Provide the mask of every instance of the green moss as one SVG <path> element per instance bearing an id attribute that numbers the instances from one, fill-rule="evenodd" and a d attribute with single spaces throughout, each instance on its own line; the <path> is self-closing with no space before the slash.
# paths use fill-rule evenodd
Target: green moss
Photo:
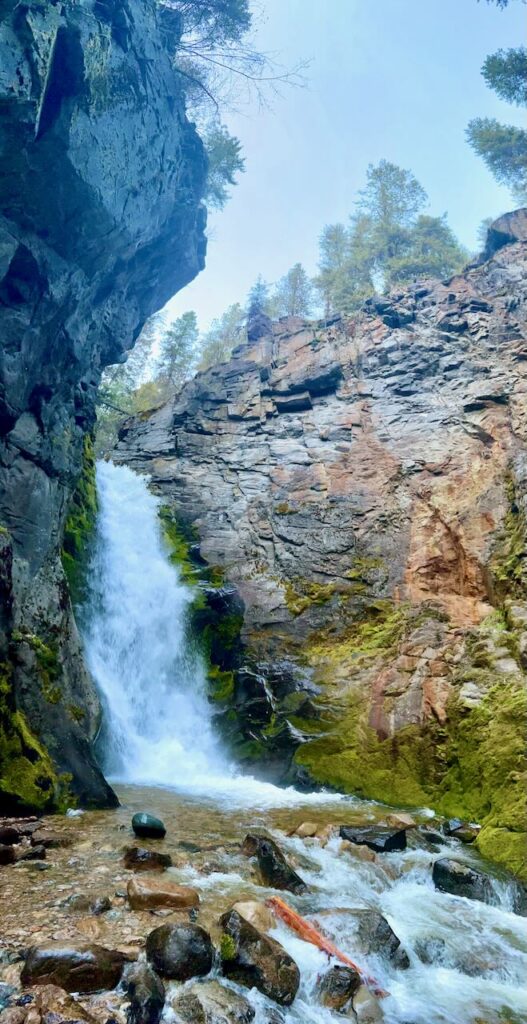
<path id="1" fill-rule="evenodd" d="M 289 515 L 294 514 L 296 510 L 290 507 L 288 503 L 284 501 L 277 504 L 274 508 L 274 513 L 280 516 L 285 516 Z"/>
<path id="2" fill-rule="evenodd" d="M 66 801 L 71 806 L 71 801 L 66 798 L 64 782 L 57 774 L 46 750 L 32 732 L 22 711 L 14 707 L 12 691 L 10 666 L 5 663 L 0 665 L 0 790 L 3 808 L 9 813 L 23 811 L 41 812 L 57 809 Z"/>
<path id="3" fill-rule="evenodd" d="M 527 598 L 527 526 L 526 519 L 518 498 L 516 481 L 510 474 L 506 481 L 508 507 L 500 534 L 490 564 L 496 596 L 500 602 L 507 597 Z"/>
<path id="4" fill-rule="evenodd" d="M 98 507 L 93 440 L 89 434 L 84 437 L 82 472 L 71 500 L 65 525 L 62 552 L 62 562 L 73 599 L 78 601 L 82 597 L 85 575 L 90 549 L 90 543 L 93 538 Z"/>
<path id="5" fill-rule="evenodd" d="M 301 615 L 304 611 L 314 605 L 322 605 L 330 601 L 337 589 L 335 583 L 322 584 L 306 580 L 301 580 L 289 581 L 285 581 L 285 595 L 286 605 L 289 611 L 295 616 Z"/>
<path id="6" fill-rule="evenodd" d="M 11 638 L 14 643 L 26 643 L 35 653 L 40 684 L 44 698 L 51 704 L 58 704 L 63 696 L 62 691 L 57 681 L 61 674 L 61 668 L 59 660 L 58 647 L 55 641 L 46 643 L 37 635 L 18 631 L 14 631 Z"/>
<path id="7" fill-rule="evenodd" d="M 84 709 L 74 704 L 68 704 L 68 712 L 71 718 L 80 725 L 83 723 L 86 717 L 86 713 Z"/>
<path id="8" fill-rule="evenodd" d="M 231 700 L 234 694 L 234 673 L 231 671 L 222 671 L 217 665 L 211 665 L 208 670 L 207 676 L 209 681 L 209 693 L 212 700 L 219 703 L 225 703 Z"/>
<path id="9" fill-rule="evenodd" d="M 176 565 L 180 571 L 181 579 L 188 584 L 195 584 L 199 577 L 199 569 L 193 561 L 190 554 L 190 547 L 196 540 L 196 536 L 192 528 L 184 527 L 170 507 L 165 505 L 159 509 L 159 517 L 161 521 L 163 534 L 169 551 L 169 558 L 172 564 Z"/>
<path id="10" fill-rule="evenodd" d="M 221 936 L 220 941 L 220 956 L 223 961 L 227 961 L 235 959 L 237 954 L 237 948 L 235 940 L 228 934 L 224 932 Z"/>

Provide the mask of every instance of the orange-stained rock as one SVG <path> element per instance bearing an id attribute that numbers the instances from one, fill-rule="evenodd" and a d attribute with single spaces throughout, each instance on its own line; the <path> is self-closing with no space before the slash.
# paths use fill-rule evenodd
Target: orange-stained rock
<path id="1" fill-rule="evenodd" d="M 134 877 L 128 882 L 127 891 L 130 906 L 135 910 L 144 910 L 166 908 L 182 910 L 190 909 L 199 906 L 199 894 L 195 889 L 179 885 L 164 878 L 144 876 Z"/>

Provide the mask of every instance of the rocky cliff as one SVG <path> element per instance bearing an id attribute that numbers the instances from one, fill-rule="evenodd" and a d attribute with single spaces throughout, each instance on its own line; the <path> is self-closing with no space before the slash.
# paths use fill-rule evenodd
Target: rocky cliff
<path id="1" fill-rule="evenodd" d="M 0 615 L 0 791 L 3 808 L 50 808 L 75 799 L 99 805 L 116 801 L 94 760 L 90 745 L 98 728 L 99 704 L 83 663 L 60 556 L 66 517 L 70 514 L 68 555 L 89 528 L 95 500 L 89 442 L 97 386 L 105 364 L 122 361 L 147 318 L 199 272 L 204 262 L 204 213 L 200 203 L 207 164 L 201 142 L 186 118 L 180 81 L 173 69 L 171 53 L 178 43 L 179 22 L 167 14 L 162 24 L 155 0 L 84 0 L 83 4 L 44 0 L 23 3 L 5 0 L 0 3 L 0 526 L 2 605 Z"/>
<path id="2" fill-rule="evenodd" d="M 199 580 L 208 605 L 196 613 L 205 621 L 211 661 L 211 687 L 222 726 L 245 762 L 260 761 L 281 778 L 324 784 L 395 803 L 425 804 L 482 822 L 481 850 L 520 871 L 525 849 L 525 670 L 527 666 L 526 455 L 527 425 L 526 382 L 527 210 L 494 224 L 485 261 L 446 283 L 429 282 L 368 302 L 361 313 L 326 324 L 289 319 L 252 331 L 253 340 L 235 351 L 231 360 L 195 377 L 174 399 L 150 415 L 124 424 L 115 458 L 151 475 L 153 488 L 163 497 L 162 514 L 168 537 L 188 579 Z M 240 627 L 240 646 L 232 641 Z"/>

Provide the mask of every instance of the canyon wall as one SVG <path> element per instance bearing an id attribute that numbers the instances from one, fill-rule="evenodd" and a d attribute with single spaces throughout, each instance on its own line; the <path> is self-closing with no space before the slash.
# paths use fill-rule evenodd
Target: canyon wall
<path id="1" fill-rule="evenodd" d="M 169 542 L 186 578 L 198 586 L 196 621 L 205 629 L 211 664 L 211 699 L 216 700 L 218 723 L 246 765 L 262 764 L 277 779 L 331 786 L 399 804 L 425 804 L 484 823 L 479 841 L 482 851 L 520 871 L 525 851 L 525 669 L 527 665 L 527 568 L 525 538 L 527 479 L 527 340 L 525 335 L 527 282 L 527 211 L 520 211 L 493 224 L 484 260 L 446 283 L 424 282 L 402 292 L 369 300 L 359 314 L 322 324 L 293 319 L 249 325 L 251 341 L 237 349 L 227 362 L 201 373 L 160 409 L 124 423 L 114 458 L 151 475 Z"/>
<path id="2" fill-rule="evenodd" d="M 160 15 L 155 0 L 87 0 L 81 4 L 37 0 L 23 3 L 0 2 L 0 592 L 0 793 L 3 810 L 51 808 L 74 802 L 102 805 L 116 802 L 91 753 L 100 713 L 97 695 L 85 670 L 60 556 L 66 518 L 70 514 L 70 564 L 95 508 L 89 435 L 94 423 L 96 392 L 103 366 L 124 360 L 145 320 L 204 266 L 204 210 L 201 204 L 206 168 L 205 152 L 193 126 L 186 119 L 180 79 L 173 70 L 172 53 L 178 43 L 179 21 L 175 15 Z"/>

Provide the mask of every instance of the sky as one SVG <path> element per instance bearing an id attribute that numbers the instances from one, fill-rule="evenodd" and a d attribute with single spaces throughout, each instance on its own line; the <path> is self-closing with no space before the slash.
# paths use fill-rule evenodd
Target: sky
<path id="1" fill-rule="evenodd" d="M 222 120 L 241 141 L 247 166 L 223 211 L 210 215 L 208 252 L 205 271 L 170 302 L 166 311 L 170 320 L 193 308 L 203 330 L 232 303 L 242 301 L 259 274 L 272 283 L 301 261 L 311 275 L 316 272 L 319 235 L 324 224 L 346 220 L 364 183 L 368 165 L 384 158 L 412 171 L 428 193 L 430 215 L 448 214 L 449 222 L 463 244 L 473 251 L 478 250 L 477 230 L 483 219 L 514 208 L 509 191 L 498 184 L 464 139 L 469 119 L 484 115 L 522 126 L 524 112 L 499 100 L 486 85 L 479 71 L 486 56 L 497 49 L 520 45 L 525 40 L 527 9 L 519 0 L 513 0 L 505 10 L 478 0 L 260 0 L 261 14 L 255 35 L 255 45 L 288 67 L 309 60 L 305 88 L 282 86 L 281 95 L 262 108 L 255 97 L 236 112 L 226 112 Z"/>

